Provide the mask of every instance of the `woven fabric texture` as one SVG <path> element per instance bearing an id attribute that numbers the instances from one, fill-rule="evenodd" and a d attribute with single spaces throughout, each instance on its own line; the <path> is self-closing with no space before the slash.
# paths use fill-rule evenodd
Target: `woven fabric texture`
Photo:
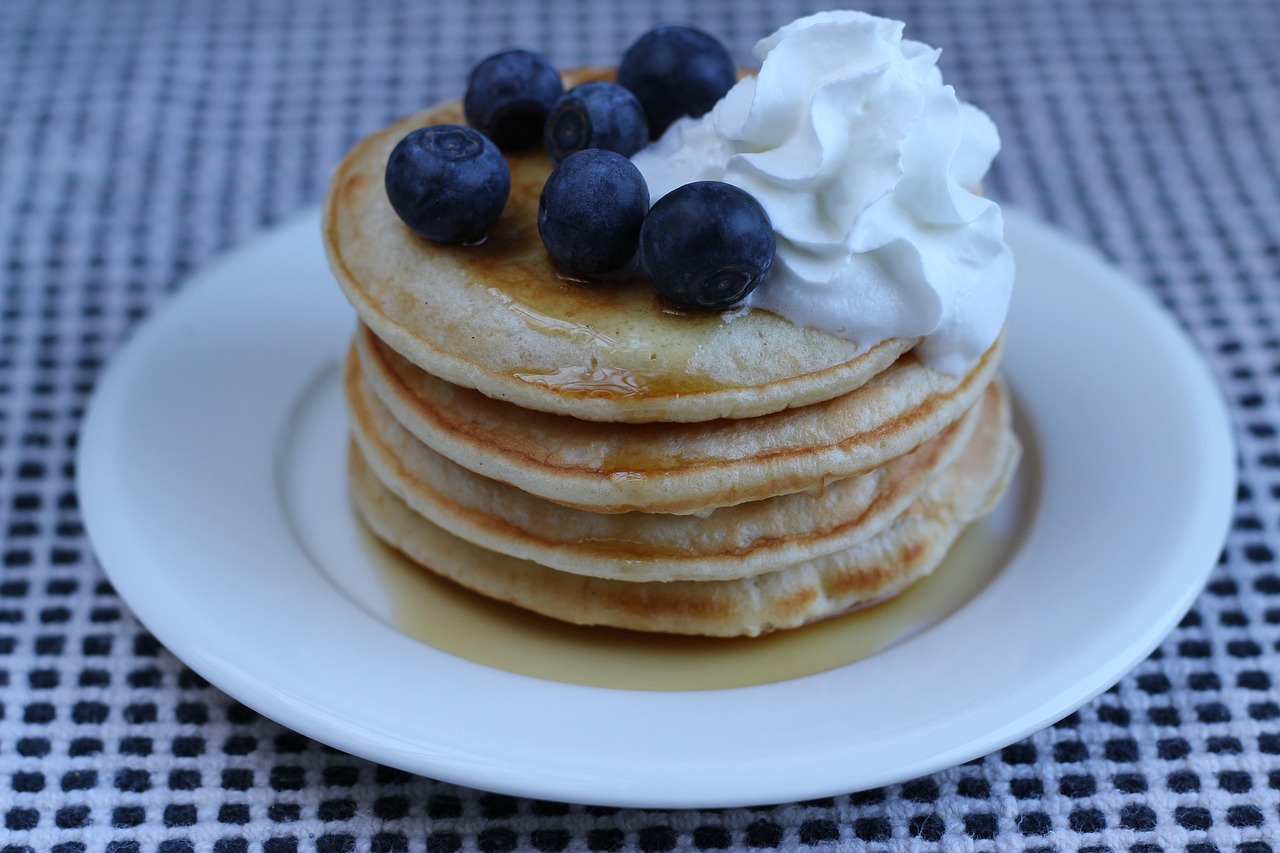
<path id="1" fill-rule="evenodd" d="M 857 847 L 878 850 L 1280 851 L 1280 350 L 1280 5 L 1270 0 L 1131 0 L 868 2 L 863 8 L 907 21 L 909 36 L 942 46 L 947 80 L 996 119 L 1005 145 L 987 189 L 1098 248 L 1164 304 L 1206 356 L 1232 411 L 1241 467 L 1234 526 L 1207 588 L 1159 650 L 1105 694 L 1059 723 L 988 757 L 914 781 L 813 802 L 723 810 L 649 812 L 521 800 L 409 775 L 334 751 L 259 716 L 210 686 L 155 642 L 105 580 L 82 530 L 73 464 L 78 428 L 97 376 L 133 330 L 194 272 L 240 242 L 318 203 L 333 165 L 357 138 L 422 105 L 459 94 L 473 61 L 514 43 L 544 51 L 558 66 L 613 62 L 636 35 L 658 22 L 689 21 L 720 36 L 744 64 L 756 39 L 816 5 L 782 0 L 626 2 L 226 2 L 11 0 L 0 5 L 0 830 L 0 851 L 320 851 L 639 851 Z"/>

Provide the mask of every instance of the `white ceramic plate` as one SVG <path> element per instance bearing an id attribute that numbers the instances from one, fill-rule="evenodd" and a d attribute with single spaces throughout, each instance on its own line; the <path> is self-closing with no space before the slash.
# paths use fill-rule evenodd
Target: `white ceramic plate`
<path id="1" fill-rule="evenodd" d="M 339 749 L 425 775 L 495 791 L 560 800 L 644 807 L 710 807 L 785 801 L 835 794 L 905 780 L 989 753 L 1059 719 L 1114 683 L 1152 650 L 1188 609 L 1212 567 L 1225 536 L 1234 492 L 1234 456 L 1225 410 L 1208 371 L 1173 322 L 1140 289 L 1081 246 L 1015 212 L 1008 215 L 1008 234 L 1020 264 L 1005 361 L 1029 451 L 1023 470 L 1017 536 L 991 580 L 959 610 L 870 657 L 832 670 L 771 684 L 718 690 L 648 691 L 588 687 L 506 672 L 442 652 L 397 630 L 333 574 L 334 553 L 317 553 L 314 531 L 351 529 L 342 489 L 343 423 L 324 390 L 355 321 L 324 266 L 315 214 L 277 230 L 197 276 L 140 330 L 103 375 L 81 435 L 79 464 L 82 511 L 99 558 L 120 593 L 159 640 L 208 680 L 264 715 Z"/>

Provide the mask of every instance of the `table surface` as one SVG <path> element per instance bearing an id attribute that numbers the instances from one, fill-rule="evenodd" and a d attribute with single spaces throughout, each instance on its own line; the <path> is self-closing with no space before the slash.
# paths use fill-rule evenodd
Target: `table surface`
<path id="1" fill-rule="evenodd" d="M 658 22 L 689 21 L 719 35 L 745 65 L 754 41 L 815 5 L 737 0 L 643 3 L 219 2 L 12 0 L 0 6 L 0 724 L 0 848 L 10 850 L 102 851 L 643 850 L 867 846 L 873 849 L 1274 851 L 1280 843 L 1280 570 L 1280 75 L 1280 5 L 1270 0 L 1023 3 L 1019 0 L 872 3 L 864 9 L 906 20 L 908 36 L 942 47 L 946 79 L 995 118 L 1005 142 L 987 190 L 1092 244 L 1164 303 L 1205 355 L 1230 407 L 1239 448 L 1240 482 L 1233 527 L 1205 591 L 1160 649 L 1108 692 L 1057 724 L 984 759 L 903 784 L 810 802 L 724 810 L 630 810 L 520 800 L 415 777 L 336 752 L 262 718 L 202 681 L 154 640 L 105 581 L 81 526 L 72 464 L 79 424 L 98 375 L 135 327 L 195 271 L 242 241 L 318 203 L 330 170 L 352 142 L 402 114 L 459 92 L 472 62 L 516 43 L 546 52 L 557 66 L 612 62 L 637 35 Z"/>

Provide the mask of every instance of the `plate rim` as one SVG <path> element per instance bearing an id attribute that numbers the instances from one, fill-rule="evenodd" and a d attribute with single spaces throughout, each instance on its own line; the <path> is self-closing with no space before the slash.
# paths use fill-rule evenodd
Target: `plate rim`
<path id="1" fill-rule="evenodd" d="M 237 248 L 197 274 L 143 324 L 110 361 L 85 412 L 76 459 L 77 485 L 88 538 L 101 566 L 138 618 L 177 656 L 218 688 L 268 717 L 320 741 L 371 760 L 467 786 L 524 796 L 635 807 L 724 807 L 807 799 L 889 784 L 933 772 L 994 751 L 1056 721 L 1098 696 L 1149 655 L 1192 605 L 1215 562 L 1230 521 L 1236 478 L 1234 442 L 1225 401 L 1203 358 L 1152 296 L 1086 246 L 1018 211 L 1005 208 L 1006 222 L 1019 233 L 1076 254 L 1081 264 L 1116 288 L 1112 295 L 1142 315 L 1178 358 L 1179 374 L 1202 405 L 1194 414 L 1213 449 L 1200 449 L 1217 456 L 1209 496 L 1202 495 L 1196 511 L 1203 529 L 1196 555 L 1182 558 L 1200 578 L 1170 598 L 1160 619 L 1143 630 L 1086 681 L 1080 681 L 981 737 L 910 760 L 805 776 L 797 767 L 812 770 L 812 756 L 788 762 L 774 751 L 766 762 L 764 755 L 720 756 L 722 786 L 709 790 L 705 774 L 692 785 L 653 780 L 672 771 L 673 764 L 633 757 L 632 769 L 645 772 L 604 789 L 597 778 L 584 777 L 585 763 L 571 761 L 536 772 L 519 764 L 520 756 L 504 763 L 489 756 L 484 761 L 443 744 L 406 743 L 404 733 L 395 731 L 396 716 L 370 714 L 363 723 L 346 718 L 359 710 L 290 703 L 226 661 L 195 648 L 159 603 L 138 589 L 137 569 L 126 564 L 143 553 L 135 529 L 118 525 L 119 514 L 107 506 L 112 490 L 107 462 L 131 375 L 144 367 L 148 347 L 157 346 L 173 323 L 202 299 L 227 271 L 292 242 L 307 240 L 320 255 L 318 210 L 307 212 Z M 466 671 L 466 677 L 532 696 L 599 708 L 643 707 L 647 713 L 670 711 L 669 694 L 644 698 L 622 691 L 545 682 L 456 660 L 448 665 L 432 659 L 440 675 Z M 419 643 L 382 624 L 348 601 L 346 606 L 360 612 L 360 630 L 387 647 L 421 658 Z M 772 708 L 793 682 L 705 693 L 734 693 L 746 714 Z M 840 679 L 827 672 L 798 679 L 813 696 L 840 692 Z M 695 713 L 726 706 L 694 690 L 675 704 Z M 830 748 L 828 758 L 852 757 L 847 743 Z M 995 593 L 989 588 L 951 617 L 977 606 L 974 602 Z M 600 738 L 601 732 L 588 726 L 583 737 Z M 948 620 L 923 634 L 938 631 Z M 742 772 L 753 764 L 756 774 Z"/>

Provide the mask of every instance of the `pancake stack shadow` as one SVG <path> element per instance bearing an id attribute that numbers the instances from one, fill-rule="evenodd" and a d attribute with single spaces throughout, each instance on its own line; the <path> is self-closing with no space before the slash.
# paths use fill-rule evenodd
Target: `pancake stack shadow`
<path id="1" fill-rule="evenodd" d="M 624 274 L 591 283 L 562 279 L 545 256 L 536 231 L 537 199 L 550 165 L 540 152 L 510 156 L 512 194 L 502 218 L 481 246 L 439 246 L 414 237 L 391 212 L 380 183 L 388 151 L 411 129 L 459 120 L 457 104 L 447 104 L 406 119 L 358 144 L 338 168 L 326 204 L 324 240 L 336 278 L 361 318 L 342 377 L 351 423 L 350 481 L 354 505 L 373 533 L 424 567 L 476 591 L 568 622 L 680 634 L 751 636 L 813 622 L 894 594 L 936 568 L 964 527 L 991 508 L 1004 490 L 1019 454 L 1006 394 L 997 377 L 1001 340 L 961 376 L 939 373 L 916 360 L 912 340 L 890 340 L 863 353 L 853 344 L 761 312 L 696 315 L 670 311 L 638 276 Z"/>

